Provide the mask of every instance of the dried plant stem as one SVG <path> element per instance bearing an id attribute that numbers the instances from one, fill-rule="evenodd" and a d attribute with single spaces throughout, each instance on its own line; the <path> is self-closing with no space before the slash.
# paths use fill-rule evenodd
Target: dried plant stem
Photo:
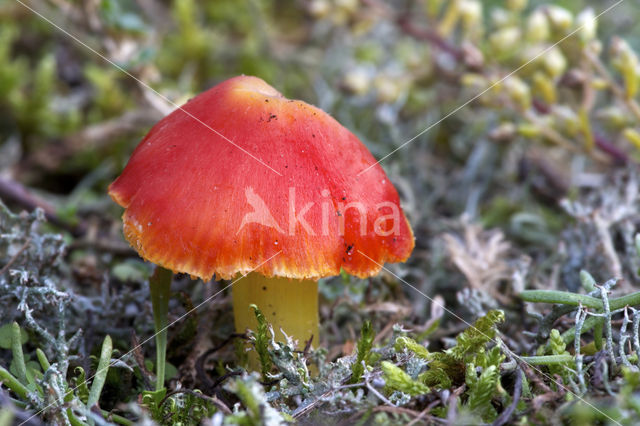
<path id="1" fill-rule="evenodd" d="M 13 201 L 21 207 L 30 211 L 40 208 L 44 211 L 46 217 L 50 222 L 59 227 L 66 230 L 76 237 L 85 234 L 85 227 L 72 225 L 59 217 L 53 206 L 41 198 L 35 195 L 29 188 L 14 180 L 2 178 L 0 181 L 0 199 Z"/>
<path id="2" fill-rule="evenodd" d="M 216 396 L 217 395 L 210 396 L 188 389 L 179 389 L 170 392 L 163 398 L 159 405 L 162 406 L 171 396 L 179 394 L 188 394 L 192 396 L 212 403 L 226 415 L 232 414 L 232 412 L 227 405 Z"/>
<path id="3" fill-rule="evenodd" d="M 383 402 L 389 406 L 393 407 L 397 406 L 394 404 L 385 397 L 379 392 L 367 381 L 365 382 L 367 389 L 371 392 Z"/>
<path id="4" fill-rule="evenodd" d="M 516 376 L 516 380 L 514 384 L 514 388 L 513 393 L 512 402 L 509 407 L 503 411 L 493 423 L 492 426 L 501 426 L 508 423 L 511 418 L 516 410 L 521 397 L 524 372 L 518 367 L 515 372 Z"/>
<path id="5" fill-rule="evenodd" d="M 610 268 L 610 273 L 615 277 L 621 277 L 623 276 L 621 263 L 614 246 L 609 229 L 610 224 L 606 222 L 598 212 L 593 213 L 593 220 L 599 237 L 602 243 L 604 256 L 609 260 Z"/>
<path id="6" fill-rule="evenodd" d="M 576 308 L 571 305 L 557 305 L 553 307 L 552 311 L 540 319 L 539 329 L 536 335 L 536 339 L 539 344 L 542 344 L 547 341 L 550 335 L 551 330 L 557 319 L 572 312 Z"/>
<path id="7" fill-rule="evenodd" d="M 20 256 L 29 245 L 31 242 L 31 238 L 28 238 L 20 248 L 12 257 L 0 270 L 0 275 L 3 275 Z"/>

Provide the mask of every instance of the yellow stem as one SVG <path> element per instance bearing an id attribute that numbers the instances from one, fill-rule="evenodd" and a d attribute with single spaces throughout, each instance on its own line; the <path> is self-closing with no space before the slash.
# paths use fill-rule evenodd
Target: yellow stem
<path id="1" fill-rule="evenodd" d="M 317 348 L 319 340 L 318 319 L 318 290 L 317 281 L 311 280 L 299 280 L 277 277 L 269 278 L 257 273 L 251 273 L 237 281 L 232 287 L 233 306 L 236 331 L 243 334 L 248 328 L 256 330 L 257 323 L 253 310 L 249 309 L 249 304 L 256 304 L 267 320 L 273 327 L 276 334 L 276 340 L 285 341 L 280 329 L 298 341 L 298 349 L 303 350 L 306 342 L 313 336 L 312 346 Z M 251 367 L 256 367 L 257 358 L 251 355 L 250 361 Z"/>

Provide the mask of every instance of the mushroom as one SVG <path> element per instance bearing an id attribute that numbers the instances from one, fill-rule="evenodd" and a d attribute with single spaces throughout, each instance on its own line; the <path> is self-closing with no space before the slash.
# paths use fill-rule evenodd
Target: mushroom
<path id="1" fill-rule="evenodd" d="M 318 279 L 339 274 L 341 270 L 361 278 L 377 274 L 384 263 L 405 261 L 415 245 L 411 228 L 400 206 L 397 192 L 383 170 L 357 137 L 320 109 L 299 100 L 289 100 L 261 79 L 241 75 L 223 82 L 194 98 L 156 124 L 136 148 L 121 175 L 109 187 L 110 196 L 125 209 L 123 217 L 125 237 L 144 259 L 175 272 L 186 273 L 204 280 L 241 278 L 232 287 L 235 323 L 239 333 L 256 324 L 249 304 L 256 304 L 273 326 L 298 340 L 300 347 L 311 338 L 318 342 Z M 151 287 L 152 292 L 169 291 Z"/>

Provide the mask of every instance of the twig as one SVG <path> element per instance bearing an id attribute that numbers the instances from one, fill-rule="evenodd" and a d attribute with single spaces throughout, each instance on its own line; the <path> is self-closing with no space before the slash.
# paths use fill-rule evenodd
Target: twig
<path id="1" fill-rule="evenodd" d="M 416 424 L 416 423 L 424 418 L 431 409 L 433 407 L 429 406 L 420 412 L 418 416 L 413 419 L 412 421 L 407 424 L 407 426 L 412 426 Z"/>
<path id="2" fill-rule="evenodd" d="M 521 363 L 520 366 L 528 379 L 530 383 L 535 384 L 536 388 L 540 390 L 544 393 L 551 393 L 552 391 L 542 378 L 537 375 L 533 373 L 533 370 L 528 363 Z"/>
<path id="3" fill-rule="evenodd" d="M 393 317 L 386 325 L 374 338 L 373 343 L 374 345 L 378 343 L 384 339 L 392 330 L 394 325 L 401 319 L 406 315 L 401 314 Z"/>
<path id="4" fill-rule="evenodd" d="M 604 385 L 603 377 L 603 372 L 600 366 L 602 360 L 606 359 L 606 351 L 602 350 L 595 354 L 592 358 L 593 358 L 592 363 L 593 371 L 590 382 L 595 386 L 599 384 Z"/>
<path id="5" fill-rule="evenodd" d="M 78 151 L 86 149 L 89 145 L 94 149 L 98 149 L 105 146 L 116 138 L 124 135 L 141 131 L 149 127 L 162 118 L 161 114 L 152 109 L 144 108 L 129 111 L 118 117 L 85 127 L 84 129 L 66 138 L 67 143 L 66 146 L 71 149 L 64 156 L 69 157 L 73 155 Z"/>
<path id="6" fill-rule="evenodd" d="M 242 374 L 242 372 L 240 371 L 231 371 L 219 377 L 214 381 L 212 385 L 212 389 L 214 389 L 221 385 L 222 383 L 231 377 L 238 376 Z"/>
<path id="7" fill-rule="evenodd" d="M 302 352 L 302 354 L 305 360 L 307 360 L 309 355 L 314 336 L 313 337 L 313 333 L 310 338 L 306 341 L 305 346 Z"/>
<path id="8" fill-rule="evenodd" d="M 553 307 L 552 311 L 545 316 L 539 324 L 538 332 L 536 336 L 536 340 L 538 344 L 542 344 L 546 342 L 550 335 L 551 330 L 556 321 L 560 318 L 572 312 L 576 309 L 575 306 L 565 305 L 557 305 Z"/>
<path id="9" fill-rule="evenodd" d="M 550 391 L 546 393 L 538 395 L 531 400 L 531 405 L 534 411 L 538 411 L 544 404 L 549 402 L 561 400 L 566 393 L 563 388 L 556 392 Z"/>
<path id="10" fill-rule="evenodd" d="M 462 50 L 449 43 L 436 32 L 426 28 L 419 28 L 412 23 L 409 15 L 404 15 L 397 19 L 398 24 L 403 31 L 407 34 L 410 35 L 419 40 L 427 41 L 435 47 L 452 56 L 457 62 L 461 62 L 464 58 L 464 54 Z"/>
<path id="11" fill-rule="evenodd" d="M 370 383 L 368 377 L 365 377 L 365 384 L 368 390 L 371 392 L 382 401 L 389 406 L 394 407 L 395 409 L 396 406 L 373 387 Z"/>
<path id="12" fill-rule="evenodd" d="M 302 408 L 297 409 L 292 416 L 295 419 L 300 417 L 308 412 L 322 402 L 331 394 L 339 390 L 360 387 L 361 387 L 365 384 L 362 381 L 361 383 L 349 384 L 345 384 L 338 387 L 330 389 L 318 397 L 312 402 Z"/>
<path id="13" fill-rule="evenodd" d="M 219 344 L 203 353 L 196 361 L 195 368 L 199 376 L 202 380 L 208 392 L 213 392 L 217 386 L 218 386 L 229 377 L 238 374 L 226 374 L 218 378 L 214 381 L 211 380 L 204 367 L 204 364 L 208 356 L 216 352 L 224 347 L 233 340 L 237 338 L 241 338 L 246 339 L 246 334 L 232 333 L 229 337 Z"/>
<path id="14" fill-rule="evenodd" d="M 228 415 L 233 414 L 229 407 L 216 397 L 214 396 L 210 396 L 188 389 L 179 389 L 168 393 L 162 400 L 159 405 L 160 407 L 172 396 L 177 394 L 184 393 L 188 394 L 212 403 L 218 407 L 223 413 Z"/>
<path id="15" fill-rule="evenodd" d="M 628 154 L 624 151 L 615 145 L 608 139 L 602 135 L 594 131 L 594 141 L 596 146 L 601 150 L 607 154 L 614 159 L 615 163 L 620 164 L 626 164 L 630 162 Z"/>
<path id="16" fill-rule="evenodd" d="M 514 384 L 513 397 L 512 402 L 508 408 L 503 411 L 493 423 L 492 426 L 501 426 L 505 424 L 509 421 L 516 409 L 520 399 L 522 391 L 522 385 L 523 381 L 522 377 L 524 373 L 518 366 L 516 369 L 516 380 Z"/>
<path id="17" fill-rule="evenodd" d="M 67 252 L 69 252 L 80 249 L 80 250 L 87 249 L 93 249 L 99 252 L 112 254 L 117 256 L 130 257 L 139 257 L 138 253 L 128 244 L 118 242 L 83 239 L 75 240 L 67 246 Z"/>
<path id="18" fill-rule="evenodd" d="M 11 258 L 0 270 L 0 276 L 3 275 L 20 256 L 26 249 L 31 242 L 31 237 L 29 237 L 20 248 Z"/>
<path id="19" fill-rule="evenodd" d="M 454 425 L 457 415 L 457 406 L 458 406 L 457 402 L 458 398 L 463 392 L 466 388 L 465 383 L 452 392 L 448 399 L 447 422 L 447 424 Z"/>
<path id="20" fill-rule="evenodd" d="M 0 200 L 10 200 L 30 211 L 34 210 L 39 207 L 43 210 L 47 219 L 55 225 L 70 232 L 72 235 L 77 236 L 84 234 L 85 230 L 80 226 L 75 226 L 61 219 L 55 212 L 55 208 L 45 201 L 33 194 L 22 184 L 13 180 L 0 179 Z"/>
<path id="21" fill-rule="evenodd" d="M 321 395 L 312 402 L 301 409 L 298 410 L 300 411 L 295 411 L 292 416 L 295 420 L 308 412 L 319 404 L 325 400 L 323 399 L 327 397 L 331 394 L 337 390 L 335 389 L 330 389 Z"/>
<path id="22" fill-rule="evenodd" d="M 143 381 L 144 387 L 146 389 L 152 389 L 152 381 L 153 373 L 149 371 L 146 367 L 144 359 L 144 355 L 142 351 L 141 346 L 134 330 L 131 335 L 131 345 L 133 348 L 132 352 L 133 358 L 137 365 L 140 370 Z"/>

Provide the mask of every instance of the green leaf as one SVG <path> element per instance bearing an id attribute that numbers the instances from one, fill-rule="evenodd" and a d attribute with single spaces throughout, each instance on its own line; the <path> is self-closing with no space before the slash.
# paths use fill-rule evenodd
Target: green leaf
<path id="1" fill-rule="evenodd" d="M 352 368 L 352 375 L 350 383 L 358 383 L 360 380 L 364 371 L 363 361 L 368 364 L 370 353 L 375 335 L 370 321 L 364 321 L 361 332 L 361 337 L 358 342 L 357 347 L 357 356 Z"/>
<path id="2" fill-rule="evenodd" d="M 0 327 L 0 348 L 7 349 L 11 349 L 12 342 L 12 338 L 13 326 L 10 322 Z M 24 345 L 28 340 L 28 336 L 25 330 L 21 329 L 21 344 Z"/>
<path id="3" fill-rule="evenodd" d="M 557 329 L 552 329 L 550 335 L 549 340 L 549 344 L 551 355 L 560 355 L 569 354 L 566 350 L 566 345 L 561 335 Z"/>
<path id="4" fill-rule="evenodd" d="M 484 317 L 480 318 L 470 327 L 456 337 L 457 344 L 447 352 L 457 359 L 462 360 L 468 354 L 475 354 L 489 342 L 493 340 L 495 336 L 496 328 L 497 324 L 504 321 L 504 313 L 499 310 L 490 310 Z"/>
<path id="5" fill-rule="evenodd" d="M 21 383 L 8 371 L 4 368 L 0 366 L 0 382 L 2 382 L 4 386 L 10 389 L 18 395 L 22 399 L 26 401 L 29 390 L 25 385 Z"/>
<path id="6" fill-rule="evenodd" d="M 403 351 L 401 350 L 406 349 L 412 352 L 417 356 L 423 359 L 428 359 L 429 355 L 429 351 L 423 346 L 418 343 L 414 340 L 410 338 L 405 336 L 397 337 L 394 347 L 396 351 Z"/>
<path id="7" fill-rule="evenodd" d="M 89 394 L 89 389 L 87 385 L 85 372 L 82 367 L 76 367 L 75 371 L 77 375 L 74 381 L 75 381 L 76 393 L 80 399 L 86 405 L 88 400 Z"/>
<path id="8" fill-rule="evenodd" d="M 499 371 L 497 366 L 491 366 L 485 369 L 478 378 L 476 378 L 475 367 L 472 363 L 468 367 L 467 376 L 473 376 L 475 380 L 466 380 L 469 387 L 467 404 L 466 405 L 473 414 L 478 416 L 487 421 L 492 421 L 496 415 L 495 407 L 490 403 L 496 390 L 499 377 Z"/>
<path id="9" fill-rule="evenodd" d="M 272 362 L 268 350 L 270 340 L 269 337 L 269 325 L 266 319 L 260 310 L 255 304 L 251 304 L 250 307 L 254 312 L 258 325 L 255 334 L 254 345 L 261 364 L 261 371 L 263 378 L 266 378 L 267 373 L 272 369 Z"/>
<path id="10" fill-rule="evenodd" d="M 595 280 L 591 274 L 585 270 L 581 270 L 579 275 L 582 286 L 585 290 L 586 292 L 590 292 L 594 290 L 595 290 L 595 285 L 597 284 Z"/>
<path id="11" fill-rule="evenodd" d="M 33 360 L 28 360 L 25 365 L 26 367 L 26 371 L 27 379 L 29 383 L 35 385 L 37 381 L 37 379 L 41 379 L 43 375 L 39 363 Z"/>
<path id="12" fill-rule="evenodd" d="M 45 353 L 39 348 L 37 348 L 36 351 L 36 355 L 43 372 L 45 372 L 50 368 L 50 364 L 47 358 Z"/>
<path id="13" fill-rule="evenodd" d="M 177 367 L 172 364 L 166 361 L 165 366 L 165 380 L 169 380 L 173 378 L 177 377 L 178 371 Z"/>
<path id="14" fill-rule="evenodd" d="M 504 361 L 505 357 L 501 350 L 500 346 L 494 346 L 491 350 L 487 351 L 483 349 L 477 353 L 472 362 L 477 366 L 484 368 L 486 368 L 493 365 L 497 367 Z"/>
<path id="15" fill-rule="evenodd" d="M 13 322 L 11 326 L 12 328 L 12 337 L 11 344 L 12 352 L 13 356 L 12 365 L 15 369 L 15 373 L 18 379 L 24 384 L 28 384 L 33 383 L 27 380 L 26 366 L 24 357 L 22 349 L 21 336 L 21 330 L 19 326 L 16 322 Z"/>
<path id="16" fill-rule="evenodd" d="M 112 341 L 109 335 L 107 335 L 103 342 L 101 353 L 97 369 L 93 379 L 91 388 L 87 402 L 87 406 L 89 409 L 98 402 L 107 376 L 113 348 L 112 347 Z"/>
<path id="17" fill-rule="evenodd" d="M 418 376 L 418 380 L 423 383 L 429 386 L 435 387 L 439 389 L 449 389 L 452 385 L 452 380 L 450 376 L 442 365 L 435 365 L 430 363 L 429 370 L 422 373 Z"/>
<path id="18" fill-rule="evenodd" d="M 162 412 L 160 404 L 165 397 L 167 393 L 167 388 L 160 388 L 162 389 L 151 391 L 142 391 L 142 404 L 148 408 L 151 413 L 152 418 L 158 420 L 162 418 Z"/>
<path id="19" fill-rule="evenodd" d="M 414 396 L 428 393 L 430 391 L 429 387 L 422 383 L 411 378 L 408 373 L 407 373 L 397 366 L 392 363 L 384 360 L 381 365 L 385 382 L 387 388 L 394 391 L 400 391 L 409 395 Z"/>

